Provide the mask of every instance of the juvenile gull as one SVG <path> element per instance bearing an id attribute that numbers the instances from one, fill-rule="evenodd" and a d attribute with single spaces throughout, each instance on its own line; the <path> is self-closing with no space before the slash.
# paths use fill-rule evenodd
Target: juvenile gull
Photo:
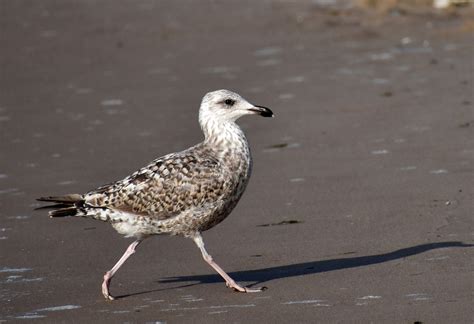
<path id="1" fill-rule="evenodd" d="M 105 273 L 102 285 L 102 293 L 107 300 L 114 300 L 109 291 L 109 285 L 114 274 L 135 251 L 136 247 L 147 237 L 160 234 L 181 235 L 192 238 L 200 250 L 205 261 L 223 277 L 227 286 L 239 292 L 259 292 L 264 288 L 249 288 L 240 286 L 221 268 L 215 263 L 205 248 L 201 233 L 215 226 L 227 217 L 240 199 L 248 183 L 252 167 L 252 162 L 248 142 L 241 128 L 235 123 L 238 118 L 251 114 L 266 117 L 274 117 L 272 111 L 266 107 L 253 105 L 236 93 L 226 90 L 219 90 L 205 94 L 201 103 L 199 114 L 199 122 L 205 137 L 203 142 L 183 151 L 169 154 L 159 158 L 122 180 L 98 188 L 84 194 L 72 194 L 55 197 L 42 197 L 37 200 L 59 203 L 48 213 L 50 217 L 76 216 L 87 217 L 110 223 L 118 233 L 135 239 L 112 269 Z"/>

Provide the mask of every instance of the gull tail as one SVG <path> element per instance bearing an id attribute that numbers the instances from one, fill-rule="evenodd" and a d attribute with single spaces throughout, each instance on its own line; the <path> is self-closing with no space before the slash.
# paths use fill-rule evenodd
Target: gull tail
<path id="1" fill-rule="evenodd" d="M 84 206 L 84 199 L 82 195 L 76 194 L 68 194 L 70 195 L 59 196 L 41 197 L 37 199 L 39 201 L 50 202 L 55 204 L 37 208 L 39 209 L 52 208 L 53 210 L 49 211 L 49 216 L 52 217 L 80 216 L 84 216 L 83 208 Z"/>

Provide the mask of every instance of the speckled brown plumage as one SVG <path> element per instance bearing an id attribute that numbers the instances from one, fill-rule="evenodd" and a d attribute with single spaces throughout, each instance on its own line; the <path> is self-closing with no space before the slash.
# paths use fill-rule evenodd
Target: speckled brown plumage
<path id="1" fill-rule="evenodd" d="M 239 117 L 249 114 L 257 114 L 268 117 L 274 115 L 268 108 L 252 105 L 237 94 L 226 90 L 218 90 L 205 95 L 201 104 L 199 119 L 205 137 L 204 141 L 186 150 L 161 157 L 122 180 L 100 187 L 85 194 L 43 198 L 39 200 L 59 202 L 62 208 L 51 211 L 49 216 L 81 216 L 109 222 L 119 233 L 136 239 L 116 266 L 104 276 L 103 293 L 106 298 L 113 299 L 108 292 L 108 286 L 113 275 L 128 257 L 135 251 L 135 247 L 145 238 L 157 234 L 181 235 L 193 238 L 201 250 L 206 261 L 222 275 L 229 286 L 237 290 L 248 292 L 252 290 L 238 286 L 212 260 L 205 250 L 200 233 L 215 226 L 228 216 L 241 197 L 247 185 L 251 173 L 252 163 L 249 147 L 245 135 L 235 122 Z"/>
<path id="2" fill-rule="evenodd" d="M 239 145 L 230 149 L 223 148 L 219 149 L 213 147 L 208 143 L 202 143 L 182 152 L 167 155 L 158 159 L 124 179 L 109 185 L 101 187 L 84 195 L 85 206 L 83 214 L 85 216 L 111 222 L 116 229 L 123 234 L 136 236 L 136 237 L 162 233 L 190 235 L 197 231 L 203 231 L 222 221 L 230 212 L 242 194 L 248 182 L 251 166 L 246 140 L 243 136 Z M 133 233 L 127 233 L 122 230 L 124 221 L 138 227 Z"/>

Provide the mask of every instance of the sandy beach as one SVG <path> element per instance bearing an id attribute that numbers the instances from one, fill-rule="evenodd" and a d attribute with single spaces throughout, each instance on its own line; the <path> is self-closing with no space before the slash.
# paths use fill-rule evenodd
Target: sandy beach
<path id="1" fill-rule="evenodd" d="M 43 1 L 5 1 L 1 2 L 0 53 L 0 323 L 88 323 L 418 323 L 472 323 L 473 261 L 474 81 L 473 77 L 474 33 L 472 9 L 462 8 L 442 13 L 429 9 L 378 13 L 301 1 Z M 99 290 L 103 275 L 117 260 L 132 241 L 119 236 L 109 224 L 81 218 L 49 219 L 46 211 L 33 211 L 40 196 L 84 192 L 122 178 L 161 155 L 187 148 L 203 140 L 197 119 L 200 100 L 206 92 L 223 88 L 236 91 L 252 102 L 272 108 L 276 118 L 243 118 L 239 121 L 251 145 L 254 163 L 252 179 L 239 205 L 224 222 L 203 234 L 209 253 L 238 283 L 269 287 L 259 294 L 239 294 L 227 289 L 221 277 L 208 266 L 191 240 L 178 237 L 154 237 L 146 240 L 113 279 L 110 292 L 121 298 L 107 303 Z"/>

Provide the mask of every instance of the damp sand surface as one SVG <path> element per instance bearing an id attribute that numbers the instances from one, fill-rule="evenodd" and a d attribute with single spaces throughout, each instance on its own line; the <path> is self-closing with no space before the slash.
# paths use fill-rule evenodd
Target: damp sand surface
<path id="1" fill-rule="evenodd" d="M 57 2 L 48 0 L 37 2 L 6 2 L 2 4 L 0 103 L 0 321 L 47 323 L 75 322 L 150 323 L 295 322 L 463 323 L 472 321 L 472 177 L 474 154 L 472 50 L 472 12 L 463 7 L 447 14 L 425 11 L 399 10 L 384 14 L 337 7 L 341 1 L 191 2 L 186 5 L 173 1 L 147 1 Z M 235 280 L 243 284 L 269 287 L 260 294 L 232 293 L 202 259 L 193 242 L 184 238 L 158 237 L 147 239 L 114 278 L 110 291 L 118 300 L 106 302 L 99 291 L 103 273 L 112 267 L 130 243 L 105 223 L 83 219 L 49 219 L 44 211 L 34 211 L 39 196 L 86 191 L 124 177 L 159 156 L 189 147 L 202 139 L 196 116 L 203 93 L 222 88 L 237 91 L 254 103 L 270 107 L 276 114 L 274 119 L 243 118 L 239 121 L 251 144 L 254 161 L 253 177 L 240 203 L 228 219 L 203 235 L 210 254 Z"/>

